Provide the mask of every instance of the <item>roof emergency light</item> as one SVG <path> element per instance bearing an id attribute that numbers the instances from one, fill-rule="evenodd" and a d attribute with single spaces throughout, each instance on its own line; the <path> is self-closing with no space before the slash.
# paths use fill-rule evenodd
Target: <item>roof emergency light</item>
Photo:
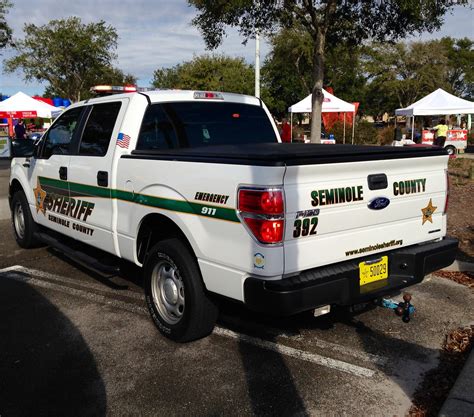
<path id="1" fill-rule="evenodd" d="M 99 85 L 91 87 L 90 91 L 99 95 L 104 95 L 115 94 L 126 93 L 137 92 L 138 90 L 136 86 L 132 85 L 121 86 L 103 85 Z"/>

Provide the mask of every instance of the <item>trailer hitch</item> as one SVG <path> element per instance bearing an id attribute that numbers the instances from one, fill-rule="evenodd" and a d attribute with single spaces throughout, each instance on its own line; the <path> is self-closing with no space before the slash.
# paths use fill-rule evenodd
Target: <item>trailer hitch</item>
<path id="1" fill-rule="evenodd" d="M 396 302 L 390 299 L 383 298 L 379 303 L 381 307 L 390 309 L 394 310 L 397 316 L 401 316 L 404 323 L 408 323 L 410 321 L 411 317 L 416 311 L 415 307 L 410 303 L 412 298 L 411 294 L 405 293 L 403 296 L 403 302 Z"/>

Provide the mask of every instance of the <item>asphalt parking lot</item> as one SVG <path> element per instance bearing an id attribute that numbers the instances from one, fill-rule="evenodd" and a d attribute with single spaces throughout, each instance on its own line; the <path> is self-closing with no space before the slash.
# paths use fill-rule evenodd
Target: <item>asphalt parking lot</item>
<path id="1" fill-rule="evenodd" d="M 283 319 L 254 314 L 237 305 L 224 303 L 217 327 L 211 336 L 183 346 L 162 338 L 148 317 L 142 295 L 140 271 L 129 266 L 119 277 L 103 278 L 82 268 L 51 249 L 43 248 L 25 251 L 16 246 L 11 229 L 6 201 L 8 168 L 4 160 L 0 162 L 0 416 L 58 415 L 244 415 L 295 415 L 299 416 L 358 415 L 404 415 L 410 406 L 414 390 L 422 382 L 424 372 L 436 367 L 441 340 L 450 329 L 472 322 L 474 315 L 474 294 L 465 287 L 432 275 L 410 290 L 417 313 L 408 325 L 390 311 L 378 308 L 353 315 L 341 309 L 319 319 L 304 315 Z"/>

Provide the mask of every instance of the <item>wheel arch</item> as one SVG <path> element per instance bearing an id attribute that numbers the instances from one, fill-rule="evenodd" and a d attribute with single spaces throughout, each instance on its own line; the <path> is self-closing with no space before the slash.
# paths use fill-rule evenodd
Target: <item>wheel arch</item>
<path id="1" fill-rule="evenodd" d="M 135 247 L 135 252 L 136 258 L 142 265 L 145 263 L 148 250 L 158 242 L 167 238 L 176 237 L 183 241 L 190 251 L 192 255 L 196 258 L 196 253 L 190 241 L 180 227 L 171 218 L 159 213 L 149 213 L 140 222 L 137 233 L 137 237 Z"/>
<path id="2" fill-rule="evenodd" d="M 9 201 L 9 205 L 11 209 L 11 204 L 13 196 L 13 195 L 19 191 L 21 191 L 25 193 L 26 196 L 25 190 L 18 179 L 14 178 L 11 182 L 9 186 L 9 196 L 8 194 Z"/>

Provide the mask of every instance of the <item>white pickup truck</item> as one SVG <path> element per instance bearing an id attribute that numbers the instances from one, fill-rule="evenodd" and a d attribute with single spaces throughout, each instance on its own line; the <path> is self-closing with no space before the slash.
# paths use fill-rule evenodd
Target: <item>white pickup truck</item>
<path id="1" fill-rule="evenodd" d="M 154 322 L 164 335 L 176 341 L 189 341 L 211 333 L 218 313 L 216 294 L 244 303 L 253 310 L 288 315 L 330 305 L 351 305 L 377 299 L 422 281 L 425 275 L 453 262 L 458 241 L 445 237 L 448 190 L 447 156 L 444 150 L 336 145 L 281 144 L 274 122 L 262 101 L 254 97 L 233 94 L 192 91 L 157 91 L 103 97 L 74 104 L 61 115 L 33 148 L 28 141 L 14 141 L 9 194 L 14 232 L 19 245 L 27 249 L 41 241 L 65 251 L 91 267 L 109 269 L 110 263 L 101 260 L 106 253 L 143 267 L 145 297 Z M 80 247 L 94 247 L 95 258 Z"/>

